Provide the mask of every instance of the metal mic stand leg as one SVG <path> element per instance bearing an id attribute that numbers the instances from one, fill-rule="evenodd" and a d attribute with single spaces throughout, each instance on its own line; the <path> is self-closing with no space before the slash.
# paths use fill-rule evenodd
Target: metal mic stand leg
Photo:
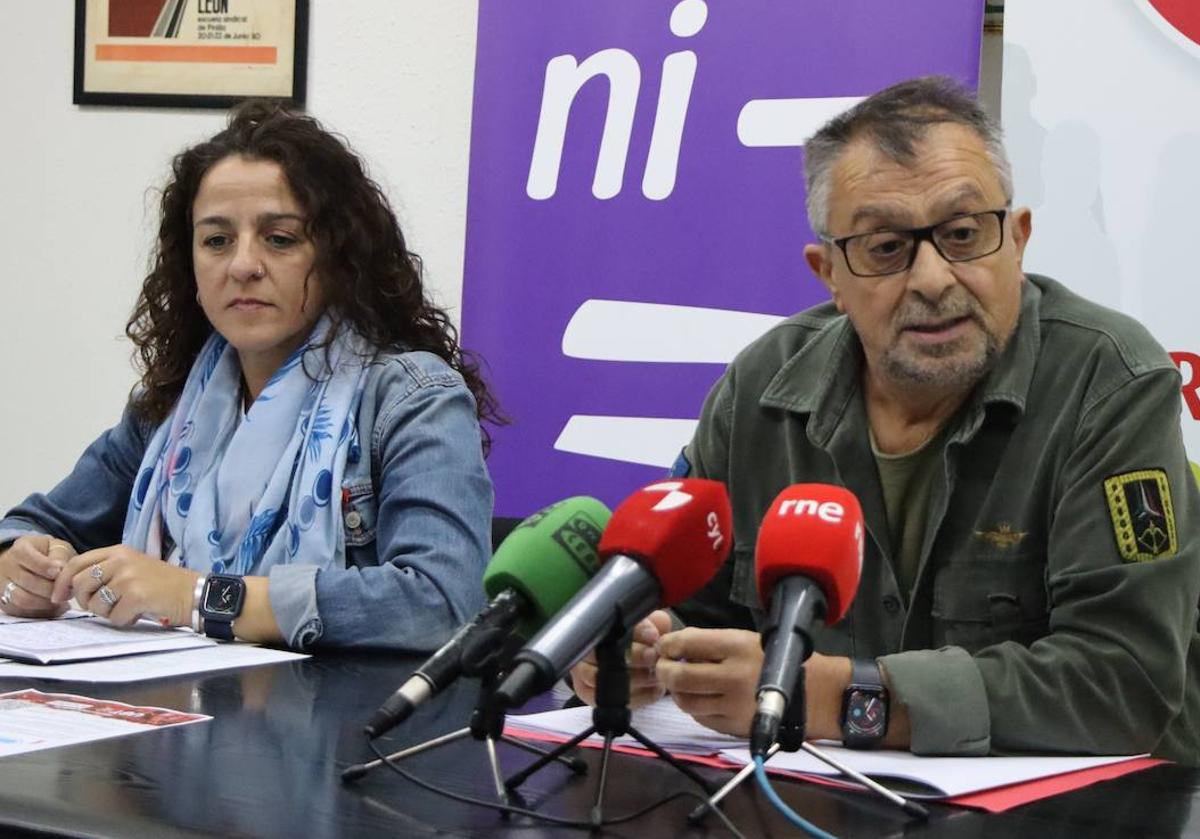
<path id="1" fill-rule="evenodd" d="M 397 761 L 421 753 L 425 751 L 463 738 L 471 734 L 470 728 L 463 728 L 398 751 L 386 756 L 386 759 L 376 759 L 349 767 L 340 774 L 343 782 L 356 780 L 381 765 L 386 761 Z"/>
<path id="2" fill-rule="evenodd" d="M 538 761 L 508 779 L 505 786 L 512 791 L 548 763 L 551 756 L 574 747 L 593 734 L 600 734 L 605 738 L 601 754 L 601 769 L 591 815 L 592 826 L 599 827 L 603 820 L 603 800 L 613 742 L 617 737 L 627 734 L 633 737 L 643 746 L 698 784 L 707 793 L 712 791 L 711 785 L 636 729 L 630 725 L 629 692 L 629 678 L 625 655 L 626 644 L 624 635 L 609 634 L 596 648 L 597 666 L 597 682 L 592 725 Z"/>
<path id="3" fill-rule="evenodd" d="M 688 823 L 697 824 L 729 794 L 755 771 L 755 764 L 751 762 L 746 764 L 710 797 L 695 808 L 687 817 Z M 774 743 L 769 749 L 765 759 L 768 760 L 778 752 L 780 748 L 779 743 Z"/>
<path id="4" fill-rule="evenodd" d="M 498 676 L 499 667 L 491 667 L 483 676 L 483 681 L 477 703 L 472 715 L 469 730 L 473 737 L 484 742 L 498 800 L 508 805 L 513 794 L 519 798 L 519 792 L 505 783 L 499 765 L 495 746 L 497 742 L 503 741 L 540 755 L 545 762 L 557 761 L 578 775 L 587 774 L 587 764 L 577 756 L 568 756 L 557 751 L 548 752 L 503 734 L 505 714 L 495 710 L 492 696 Z"/>
<path id="5" fill-rule="evenodd" d="M 776 742 L 768 749 L 765 759 L 768 759 L 782 749 L 786 751 L 796 751 L 803 745 L 806 726 L 806 714 L 804 670 L 802 666 L 798 671 L 789 702 L 781 720 Z M 687 819 L 689 823 L 698 823 L 726 796 L 754 773 L 754 763 L 750 762 L 743 767 L 712 796 L 689 813 Z"/>
<path id="6" fill-rule="evenodd" d="M 506 786 L 499 765 L 495 746 L 498 741 L 505 741 L 540 754 L 545 762 L 558 761 L 577 774 L 584 774 L 587 770 L 586 764 L 578 757 L 570 758 L 560 753 L 545 753 L 536 747 L 529 746 L 503 734 L 504 713 L 496 710 L 492 699 L 499 668 L 494 666 L 488 668 L 483 674 L 481 689 L 476 706 L 472 713 L 469 730 L 473 738 L 484 741 L 498 801 L 505 804 L 510 804 L 510 793 L 519 795 L 514 788 Z"/>
<path id="7" fill-rule="evenodd" d="M 837 760 L 810 743 L 804 742 L 802 746 L 803 750 L 860 784 L 898 806 L 911 815 L 927 820 L 930 814 L 926 808 L 905 798 L 881 785 L 849 766 Z"/>
<path id="8" fill-rule="evenodd" d="M 583 741 L 596 732 L 595 726 L 590 726 L 569 740 L 548 751 L 542 753 L 541 757 L 523 769 L 508 778 L 504 784 L 509 791 L 514 791 L 534 774 L 553 761 L 565 761 L 565 753 L 575 748 Z M 586 764 L 579 758 L 574 758 L 570 760 L 580 762 L 586 772 Z M 584 774 L 578 770 L 576 774 Z"/>
<path id="9" fill-rule="evenodd" d="M 929 819 L 929 813 L 926 808 L 899 795 L 874 781 L 804 740 L 806 729 L 805 672 L 802 667 L 798 673 L 788 706 L 781 723 L 777 740 L 766 753 L 767 760 L 780 750 L 791 752 L 803 750 L 835 769 L 840 773 L 903 809 L 907 813 L 922 819 Z M 697 823 L 726 796 L 754 772 L 754 763 L 748 763 L 713 796 L 688 814 L 689 823 Z"/>
<path id="10" fill-rule="evenodd" d="M 552 750 L 520 739 L 507 734 L 502 734 L 497 740 L 540 757 L 549 756 Z M 578 757 L 559 754 L 551 757 L 551 759 L 569 768 L 576 774 L 587 774 L 587 763 Z"/>
<path id="11" fill-rule="evenodd" d="M 581 758 L 564 756 L 559 749 L 552 755 L 542 748 L 503 734 L 503 715 L 493 719 L 488 710 L 497 675 L 498 667 L 487 667 L 481 674 L 481 688 L 469 725 L 461 729 L 394 752 L 383 759 L 378 758 L 365 763 L 353 765 L 342 772 L 341 777 L 343 782 L 356 780 L 386 762 L 398 761 L 470 736 L 485 743 L 498 796 L 502 802 L 507 800 L 495 751 L 495 742 L 501 741 L 544 757 L 546 762 L 558 761 L 576 774 L 587 774 L 587 764 Z"/>
<path id="12" fill-rule="evenodd" d="M 638 741 L 642 746 L 662 759 L 699 785 L 707 793 L 712 793 L 715 785 L 705 779 L 675 757 L 667 752 L 660 746 L 645 736 L 637 729 L 629 724 L 626 733 Z"/>
<path id="13" fill-rule="evenodd" d="M 484 740 L 490 769 L 498 801 L 506 805 L 510 803 L 509 795 L 503 783 L 503 779 L 500 770 L 495 747 L 496 738 L 488 735 Z"/>

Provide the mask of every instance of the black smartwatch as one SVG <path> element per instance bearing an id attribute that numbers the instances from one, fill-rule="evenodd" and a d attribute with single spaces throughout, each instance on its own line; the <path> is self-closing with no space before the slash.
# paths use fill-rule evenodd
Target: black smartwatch
<path id="1" fill-rule="evenodd" d="M 242 576 L 212 574 L 207 577 L 200 600 L 199 613 L 203 624 L 204 632 L 207 636 L 223 640 L 234 640 L 232 624 L 241 613 L 245 602 L 246 586 Z"/>
<path id="2" fill-rule="evenodd" d="M 887 691 L 883 684 L 880 668 L 875 660 L 856 660 L 852 662 L 851 680 L 843 695 L 841 714 L 841 723 L 844 747 L 858 749 L 874 748 L 880 744 L 886 734 L 888 726 L 889 704 Z"/>

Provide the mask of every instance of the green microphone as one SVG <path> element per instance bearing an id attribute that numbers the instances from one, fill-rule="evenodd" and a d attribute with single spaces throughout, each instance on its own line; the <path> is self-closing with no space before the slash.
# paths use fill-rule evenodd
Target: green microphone
<path id="1" fill-rule="evenodd" d="M 603 503 L 591 497 L 577 496 L 552 504 L 522 521 L 497 549 L 483 576 L 483 587 L 491 601 L 409 677 L 375 713 L 363 730 L 371 738 L 378 737 L 411 715 L 417 707 L 466 672 L 474 674 L 493 661 L 513 637 L 522 642 L 538 632 L 591 578 L 599 566 L 598 543 L 612 513 Z"/>
<path id="2" fill-rule="evenodd" d="M 599 564 L 598 543 L 612 513 L 603 503 L 592 497 L 576 496 L 550 505 L 522 521 L 500 545 L 484 573 L 483 586 L 488 598 L 500 598 L 510 591 L 517 593 L 522 602 L 514 633 L 527 641 L 595 574 Z"/>

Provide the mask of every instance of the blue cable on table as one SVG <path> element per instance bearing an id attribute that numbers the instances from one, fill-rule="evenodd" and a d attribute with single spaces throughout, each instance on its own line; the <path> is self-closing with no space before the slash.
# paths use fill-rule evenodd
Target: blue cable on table
<path id="1" fill-rule="evenodd" d="M 757 755 L 754 759 L 756 780 L 772 805 L 778 810 L 793 824 L 818 839 L 837 839 L 833 835 L 822 830 L 800 816 L 781 799 L 771 785 L 765 769 L 764 758 Z"/>

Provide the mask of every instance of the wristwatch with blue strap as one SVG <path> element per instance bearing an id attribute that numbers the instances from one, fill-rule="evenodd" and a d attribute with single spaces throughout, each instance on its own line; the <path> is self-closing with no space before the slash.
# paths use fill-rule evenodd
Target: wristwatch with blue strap
<path id="1" fill-rule="evenodd" d="M 218 574 L 211 574 L 198 580 L 197 589 L 196 605 L 193 611 L 199 625 L 192 627 L 198 630 L 202 628 L 205 635 L 221 640 L 234 640 L 232 624 L 240 615 L 245 604 L 246 586 L 242 576 Z"/>

